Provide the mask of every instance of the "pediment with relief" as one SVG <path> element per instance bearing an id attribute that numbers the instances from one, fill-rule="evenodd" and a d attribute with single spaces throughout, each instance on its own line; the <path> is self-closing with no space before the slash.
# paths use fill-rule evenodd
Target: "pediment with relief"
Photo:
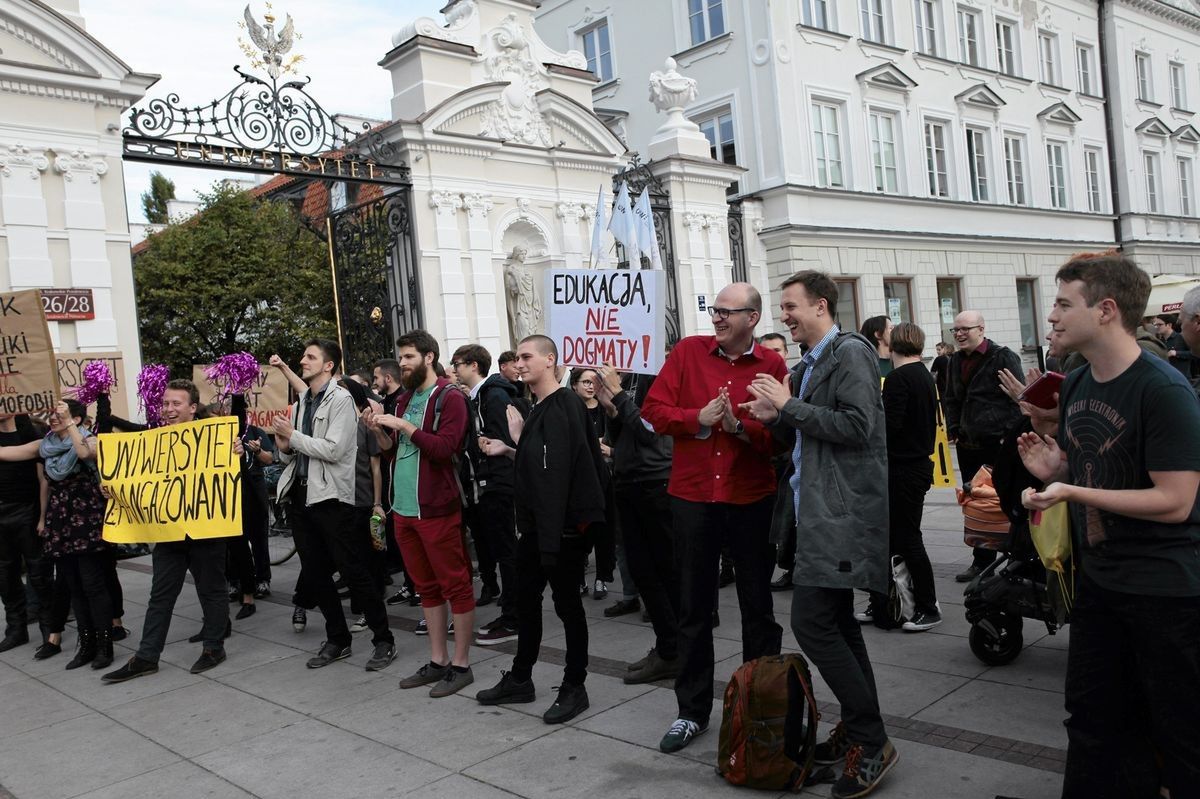
<path id="1" fill-rule="evenodd" d="M 1166 138 L 1170 136 L 1172 132 L 1168 126 L 1156 117 L 1150 117 L 1135 128 L 1135 132 L 1145 135 L 1162 138 Z"/>
<path id="2" fill-rule="evenodd" d="M 901 92 L 906 94 L 919 84 L 900 69 L 894 62 L 888 62 L 856 74 L 856 79 L 865 86 L 872 86 L 883 89 Z"/>
<path id="3" fill-rule="evenodd" d="M 1045 122 L 1056 123 L 1071 127 L 1080 122 L 1082 118 L 1066 104 L 1062 102 L 1057 102 L 1039 112 L 1038 117 Z"/>
<path id="4" fill-rule="evenodd" d="M 962 92 L 955 97 L 956 102 L 975 106 L 997 111 L 1007 104 L 997 93 L 985 84 L 980 83 Z"/>
<path id="5" fill-rule="evenodd" d="M 50 38 L 44 30 L 36 30 L 32 27 L 10 17 L 0 14 L 0 59 L 23 66 L 35 68 L 50 69 L 95 77 L 96 72 L 88 67 L 81 59 Z"/>
<path id="6" fill-rule="evenodd" d="M 1200 134 L 1191 124 L 1185 124 L 1173 133 L 1172 137 L 1175 141 L 1192 145 L 1200 144 Z"/>

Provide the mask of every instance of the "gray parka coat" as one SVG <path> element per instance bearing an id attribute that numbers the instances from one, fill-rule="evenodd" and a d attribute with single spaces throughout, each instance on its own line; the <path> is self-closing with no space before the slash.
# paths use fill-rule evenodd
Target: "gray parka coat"
<path id="1" fill-rule="evenodd" d="M 803 434 L 799 513 L 793 581 L 799 585 L 844 589 L 853 588 L 886 592 L 888 576 L 889 520 L 886 429 L 876 351 L 859 333 L 840 333 L 813 366 L 804 398 L 797 397 L 803 374 L 802 363 L 793 368 L 791 375 L 792 398 L 786 403 L 772 429 L 778 440 L 794 448 L 796 430 Z M 786 479 L 781 481 L 776 516 L 795 517 L 792 492 Z"/>

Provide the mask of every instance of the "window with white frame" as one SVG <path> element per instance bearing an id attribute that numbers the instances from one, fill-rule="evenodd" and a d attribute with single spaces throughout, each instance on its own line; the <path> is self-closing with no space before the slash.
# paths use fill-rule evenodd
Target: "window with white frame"
<path id="1" fill-rule="evenodd" d="M 1007 194 L 1009 203 L 1017 205 L 1024 205 L 1028 204 L 1025 176 L 1025 147 L 1024 138 L 1018 135 L 1004 135 L 1004 148 L 1005 172 Z"/>
<path id="2" fill-rule="evenodd" d="M 986 131 L 975 128 L 967 128 L 966 133 L 966 147 L 968 167 L 968 175 L 972 200 L 980 202 L 986 202 L 990 200 L 987 135 Z"/>
<path id="3" fill-rule="evenodd" d="M 997 47 L 998 68 L 1001 73 L 1015 76 L 1019 74 L 1018 55 L 1019 54 L 1017 24 L 1011 21 L 998 18 L 995 24 Z"/>
<path id="4" fill-rule="evenodd" d="M 612 80 L 614 76 L 609 26 L 607 19 L 583 31 L 579 35 L 582 41 L 584 54 L 587 60 L 588 69 L 595 74 L 601 83 Z"/>
<path id="5" fill-rule="evenodd" d="M 1184 67 L 1181 63 L 1172 62 L 1169 66 L 1170 83 L 1172 106 L 1178 109 L 1187 109 L 1187 99 L 1185 73 Z"/>
<path id="6" fill-rule="evenodd" d="M 1181 215 L 1190 217 L 1194 215 L 1194 210 L 1192 194 L 1193 181 L 1192 166 L 1192 159 L 1185 157 L 1177 157 L 1177 165 Z"/>
<path id="7" fill-rule="evenodd" d="M 1089 147 L 1084 149 L 1084 159 L 1087 195 L 1089 211 L 1094 213 L 1103 211 L 1102 189 L 1101 150 Z"/>
<path id="8" fill-rule="evenodd" d="M 817 101 L 812 104 L 811 112 L 817 183 L 823 187 L 845 187 L 845 181 L 841 149 L 840 121 L 840 106 L 825 102 Z"/>
<path id="9" fill-rule="evenodd" d="M 924 126 L 924 133 L 927 167 L 928 189 L 931 197 L 949 197 L 948 162 L 946 146 L 946 124 L 938 121 L 925 121 Z"/>
<path id="10" fill-rule="evenodd" d="M 917 39 L 917 50 L 921 53 L 936 57 L 940 55 L 939 48 L 939 23 L 941 15 L 939 0 L 915 0 L 915 12 Z"/>
<path id="11" fill-rule="evenodd" d="M 737 164 L 737 150 L 734 125 L 731 111 L 726 109 L 693 119 L 710 143 L 710 157 L 720 162 L 733 165 Z"/>
<path id="12" fill-rule="evenodd" d="M 1153 103 L 1153 89 L 1150 56 L 1145 53 L 1137 52 L 1135 56 L 1135 73 L 1137 84 L 1137 95 L 1138 99 Z"/>
<path id="13" fill-rule="evenodd" d="M 1058 45 L 1057 35 L 1044 31 L 1038 31 L 1039 79 L 1042 83 L 1053 85 L 1059 85 L 1058 61 L 1057 53 Z"/>
<path id="14" fill-rule="evenodd" d="M 1065 144 L 1058 142 L 1047 142 L 1046 148 L 1050 202 L 1051 207 L 1057 209 L 1068 209 L 1066 149 Z"/>
<path id="15" fill-rule="evenodd" d="M 863 39 L 879 43 L 887 43 L 887 37 L 885 13 L 885 4 L 888 0 L 859 0 L 860 19 Z"/>
<path id="16" fill-rule="evenodd" d="M 1148 213 L 1158 213 L 1160 208 L 1159 198 L 1161 194 L 1160 176 L 1161 172 L 1159 153 L 1143 151 L 1143 161 L 1147 207 Z"/>
<path id="17" fill-rule="evenodd" d="M 1094 72 L 1094 53 L 1092 45 L 1076 44 L 1076 64 L 1078 91 L 1083 94 L 1097 95 Z"/>
<path id="18" fill-rule="evenodd" d="M 724 17 L 723 0 L 688 0 L 688 13 L 692 44 L 696 45 L 725 33 L 726 29 Z"/>
<path id="19" fill-rule="evenodd" d="M 868 123 L 875 191 L 887 193 L 898 193 L 899 187 L 897 161 L 896 124 L 895 114 L 872 109 L 868 116 Z"/>
<path id="20" fill-rule="evenodd" d="M 802 20 L 803 24 L 811 27 L 829 30 L 833 27 L 830 12 L 830 0 L 803 0 L 802 7 Z"/>
<path id="21" fill-rule="evenodd" d="M 957 10 L 957 19 L 959 39 L 959 50 L 960 60 L 964 63 L 976 66 L 982 66 L 982 43 L 981 39 L 982 27 L 982 16 L 979 11 L 960 7 Z"/>

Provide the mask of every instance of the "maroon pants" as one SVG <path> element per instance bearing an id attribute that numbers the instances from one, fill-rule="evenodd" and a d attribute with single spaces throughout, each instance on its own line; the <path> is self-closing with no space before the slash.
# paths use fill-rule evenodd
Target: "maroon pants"
<path id="1" fill-rule="evenodd" d="M 430 518 L 418 518 L 393 515 L 395 536 L 407 570 L 421 599 L 422 607 L 438 607 L 449 601 L 453 614 L 463 614 L 475 609 L 475 600 L 468 558 L 463 544 L 461 511 L 456 511 L 449 515 Z"/>

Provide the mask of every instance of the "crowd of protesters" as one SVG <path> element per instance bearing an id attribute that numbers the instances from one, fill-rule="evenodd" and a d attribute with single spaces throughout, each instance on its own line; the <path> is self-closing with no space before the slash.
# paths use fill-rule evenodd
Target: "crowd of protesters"
<path id="1" fill-rule="evenodd" d="M 347 377 L 336 341 L 308 340 L 297 373 L 273 355 L 300 398 L 265 431 L 246 424 L 244 402 L 205 410 L 191 381 L 171 380 L 163 397 L 163 424 L 183 424 L 207 412 L 238 414 L 246 509 L 242 536 L 163 543 L 154 546 L 152 587 L 138 651 L 102 680 L 120 682 L 156 672 L 175 602 L 190 570 L 203 612 L 195 674 L 221 665 L 231 627 L 227 601 L 240 603 L 239 621 L 271 590 L 265 543 L 267 492 L 262 470 L 281 467 L 275 498 L 287 505 L 301 568 L 292 599 L 297 630 L 319 608 L 327 638 L 306 666 L 319 669 L 351 655 L 354 632 L 371 631 L 370 672 L 387 668 L 397 653 L 385 606 L 405 602 L 421 605 L 430 658 L 399 685 L 447 697 L 474 683 L 470 647 L 517 642 L 511 668 L 475 697 L 483 705 L 535 702 L 545 588 L 565 631 L 564 676 L 543 720 L 564 723 L 588 709 L 589 630 L 583 600 L 607 598 L 619 571 L 622 591 L 604 615 L 644 612 L 653 629 L 653 647 L 624 674 L 627 684 L 673 679 L 678 708 L 658 746 L 676 753 L 709 729 L 713 701 L 716 596 L 725 574 L 736 584 L 744 661 L 780 653 L 785 638 L 770 592 L 791 590 L 789 630 L 840 705 L 840 720 L 814 753 L 818 765 L 842 764 L 831 795 L 856 798 L 872 792 L 900 759 L 886 729 L 861 623 L 928 631 L 943 621 L 922 536 L 922 509 L 934 476 L 931 456 L 942 411 L 964 482 L 995 466 L 997 489 L 1014 524 L 1062 502 L 1069 503 L 1076 576 L 1065 693 L 1069 742 L 1064 797 L 1188 797 L 1200 788 L 1200 503 L 1200 404 L 1192 384 L 1192 348 L 1200 345 L 1200 288 L 1188 294 L 1178 315 L 1143 318 L 1151 281 L 1119 253 L 1077 255 L 1059 270 L 1048 338 L 1053 365 L 1068 374 L 1047 409 L 1022 400 L 1027 381 L 1017 354 L 987 337 L 982 313 L 962 311 L 926 368 L 926 335 L 918 325 L 875 316 L 855 332 L 838 326 L 838 283 L 820 271 L 796 272 L 779 286 L 781 333 L 755 334 L 765 314 L 760 293 L 748 283 L 729 284 L 708 307 L 713 332 L 676 342 L 657 376 L 620 374 L 609 364 L 566 370 L 552 339 L 534 334 L 496 358 L 478 343 L 457 347 L 443 371 L 439 342 L 419 329 L 400 336 L 394 358 Z M 97 433 L 137 427 L 113 416 L 102 397 L 94 425 L 76 401 L 61 402 L 42 431 L 29 418 L 0 419 L 0 587 L 7 617 L 1 652 L 30 643 L 27 624 L 36 617 L 41 633 L 39 660 L 59 655 L 69 611 L 79 630 L 70 669 L 111 667 L 123 609 L 114 549 L 102 539 L 104 499 L 95 467 Z M 886 608 L 896 561 L 912 579 L 913 611 L 897 621 Z M 995 552 L 980 548 L 958 580 L 970 583 L 988 568 Z M 402 566 L 405 585 L 387 598 L 390 564 Z M 477 629 L 476 609 L 495 603 L 498 613 Z M 354 620 L 349 624 L 339 591 L 348 591 Z M 856 614 L 856 589 L 870 598 Z"/>

